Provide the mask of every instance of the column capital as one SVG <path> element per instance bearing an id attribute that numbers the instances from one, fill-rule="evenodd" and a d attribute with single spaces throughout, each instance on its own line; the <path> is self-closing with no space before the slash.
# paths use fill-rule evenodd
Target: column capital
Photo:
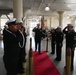
<path id="1" fill-rule="evenodd" d="M 62 14 L 66 11 L 57 11 L 58 14 Z"/>

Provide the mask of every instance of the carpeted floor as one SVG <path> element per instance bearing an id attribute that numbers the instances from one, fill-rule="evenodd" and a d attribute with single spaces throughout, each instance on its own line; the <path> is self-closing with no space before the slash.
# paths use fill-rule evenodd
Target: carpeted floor
<path id="1" fill-rule="evenodd" d="M 46 52 L 42 52 L 41 54 L 38 54 L 38 52 L 34 52 L 33 54 L 34 64 L 34 75 L 61 75 L 57 69 L 54 64 L 49 57 Z"/>

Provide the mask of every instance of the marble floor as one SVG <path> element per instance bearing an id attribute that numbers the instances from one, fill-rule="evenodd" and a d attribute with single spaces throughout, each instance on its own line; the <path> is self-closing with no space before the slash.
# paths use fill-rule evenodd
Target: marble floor
<path id="1" fill-rule="evenodd" d="M 65 75 L 64 64 L 65 66 L 65 40 L 63 41 L 62 54 L 62 60 L 59 62 L 58 62 L 54 60 L 56 56 L 57 55 L 53 55 L 49 54 L 51 53 L 51 41 L 49 40 L 48 44 L 49 42 L 49 47 L 48 45 L 49 49 L 47 50 L 49 50 L 48 54 L 49 56 L 52 60 L 58 69 L 60 71 L 61 75 Z M 3 51 L 4 53 L 3 48 L 4 50 L 3 44 L 3 40 L 0 40 L 0 75 L 6 75 L 6 71 L 3 63 Z M 76 48 L 75 50 L 74 63 L 74 71 L 70 73 L 72 74 L 70 75 L 76 75 Z M 43 52 L 46 48 L 46 39 L 43 39 L 41 43 L 41 49 Z M 27 37 L 26 49 L 28 53 L 29 50 L 29 46 L 30 40 L 29 42 L 30 37 Z M 34 44 L 34 39 L 32 37 L 32 44 L 33 52 L 35 47 Z M 27 73 L 26 75 L 28 75 Z M 26 66 L 26 68 L 27 68 L 27 67 Z"/>

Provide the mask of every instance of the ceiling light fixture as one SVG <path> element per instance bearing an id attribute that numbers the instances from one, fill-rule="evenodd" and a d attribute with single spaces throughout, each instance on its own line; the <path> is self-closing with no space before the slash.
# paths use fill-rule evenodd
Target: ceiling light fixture
<path id="1" fill-rule="evenodd" d="M 48 7 L 49 6 L 45 7 L 45 11 L 49 11 L 51 9 Z"/>
<path id="2" fill-rule="evenodd" d="M 46 4 L 45 11 L 49 11 L 50 9 L 51 8 L 47 5 L 49 4 Z"/>

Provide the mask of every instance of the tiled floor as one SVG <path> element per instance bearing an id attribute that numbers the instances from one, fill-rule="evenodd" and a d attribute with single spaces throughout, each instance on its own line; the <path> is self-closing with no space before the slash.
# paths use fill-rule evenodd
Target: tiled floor
<path id="1" fill-rule="evenodd" d="M 54 55 L 52 55 L 50 54 L 51 50 L 51 41 L 49 39 L 49 50 L 48 54 L 57 67 L 61 74 L 61 75 L 65 75 L 64 64 L 65 66 L 65 41 L 63 42 L 62 55 L 62 61 L 58 62 L 54 60 L 56 56 Z M 2 57 L 3 57 L 3 42 L 4 41 L 0 40 L 0 75 L 6 75 L 6 70 L 5 70 Z M 75 52 L 74 65 L 74 71 L 70 74 L 72 75 L 76 75 L 76 50 Z M 42 45 L 41 49 L 42 51 L 46 49 L 46 43 L 45 39 L 43 40 L 42 41 L 41 45 Z M 30 44 L 29 40 L 30 38 L 28 37 L 27 42 L 26 46 L 27 44 L 26 49 L 28 53 L 29 50 L 29 42 Z M 32 37 L 32 45 L 33 51 L 35 47 L 34 46 L 34 39 Z M 27 73 L 26 75 L 28 75 Z"/>

